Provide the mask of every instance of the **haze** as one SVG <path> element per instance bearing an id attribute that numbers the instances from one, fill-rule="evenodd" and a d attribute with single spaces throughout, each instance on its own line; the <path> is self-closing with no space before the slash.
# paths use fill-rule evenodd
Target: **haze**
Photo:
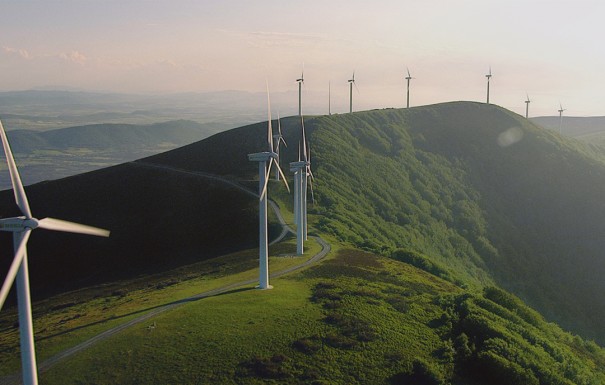
<path id="1" fill-rule="evenodd" d="M 485 76 L 491 64 L 493 73 L 490 98 L 492 102 L 524 115 L 526 92 L 531 97 L 530 115 L 556 115 L 561 101 L 568 116 L 605 115 L 602 91 L 605 87 L 605 57 L 599 40 L 605 33 L 601 18 L 605 4 L 595 1 L 388 1 L 374 2 L 352 1 L 308 1 L 292 4 L 281 1 L 71 1 L 4 1 L 0 6 L 0 91 L 35 89 L 70 89 L 110 92 L 154 94 L 227 90 L 262 92 L 267 78 L 273 92 L 294 92 L 304 62 L 308 113 L 327 113 L 328 82 L 332 84 L 332 112 L 346 112 L 348 105 L 348 80 L 355 69 L 359 93 L 354 94 L 354 110 L 405 106 L 405 67 L 409 67 L 413 77 L 411 105 L 428 104 L 454 100 L 485 100 Z"/>

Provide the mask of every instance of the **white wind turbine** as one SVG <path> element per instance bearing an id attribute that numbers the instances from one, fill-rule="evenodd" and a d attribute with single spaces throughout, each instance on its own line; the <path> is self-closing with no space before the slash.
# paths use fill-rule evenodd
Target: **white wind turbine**
<path id="1" fill-rule="evenodd" d="M 491 67 L 490 65 L 489 69 L 489 73 L 484 76 L 487 78 L 487 104 L 490 104 L 490 80 L 492 76 Z"/>
<path id="2" fill-rule="evenodd" d="M 528 119 L 529 105 L 531 101 L 529 98 L 528 94 L 526 94 L 527 96 L 527 98 L 525 102 L 526 106 L 526 119 Z"/>
<path id="3" fill-rule="evenodd" d="M 350 113 L 352 113 L 352 99 L 353 85 L 355 84 L 356 89 L 358 90 L 358 89 L 355 83 L 355 70 L 352 75 L 352 78 L 348 80 L 348 82 L 350 86 Z"/>
<path id="4" fill-rule="evenodd" d="M 277 120 L 278 124 L 278 132 L 277 134 L 273 134 L 273 139 L 275 146 L 275 152 L 277 155 L 276 163 L 279 165 L 280 163 L 280 146 L 282 142 L 287 148 L 287 144 L 282 134 L 281 127 L 279 112 L 278 111 L 278 116 Z M 276 168 L 275 173 L 275 180 L 279 181 L 280 180 L 280 176 L 279 171 L 281 169 Z"/>
<path id="5" fill-rule="evenodd" d="M 302 116 L 302 84 L 304 84 L 304 62 L 303 64 L 303 68 L 301 73 L 301 77 L 299 79 L 295 79 L 298 84 L 299 104 L 298 102 L 299 111 L 298 115 L 301 116 Z"/>
<path id="6" fill-rule="evenodd" d="M 561 102 L 560 104 L 560 109 L 558 110 L 560 119 L 560 122 L 559 133 L 562 134 L 562 126 L 563 118 L 562 113 L 566 110 L 564 109 L 563 108 Z"/>
<path id="7" fill-rule="evenodd" d="M 32 230 L 39 228 L 50 230 L 108 237 L 109 231 L 75 223 L 51 218 L 37 219 L 32 216 L 27 197 L 2 124 L 0 121 L 0 134 L 8 165 L 9 172 L 17 205 L 23 215 L 18 217 L 0 219 L 0 231 L 12 232 L 15 254 L 6 278 L 0 290 L 0 310 L 3 305 L 14 282 L 17 281 L 17 291 L 22 365 L 23 383 L 27 385 L 38 383 L 33 331 L 33 326 L 29 282 L 28 263 L 26 246 Z"/>
<path id="8" fill-rule="evenodd" d="M 411 77 L 409 69 L 406 66 L 407 74 L 408 76 L 404 78 L 407 80 L 407 101 L 406 108 L 409 108 L 410 106 L 410 80 L 414 79 Z"/>
<path id="9" fill-rule="evenodd" d="M 312 181 L 314 178 L 310 166 L 310 148 L 307 143 L 306 138 L 306 133 L 304 125 L 304 120 L 301 116 L 301 141 L 299 147 L 299 153 L 298 162 L 290 162 L 290 169 L 294 174 L 294 218 L 297 229 L 297 254 L 302 255 L 304 251 L 304 243 L 307 239 L 307 186 L 311 185 L 311 192 L 313 197 Z M 301 145 L 302 147 L 302 160 L 301 157 Z"/>
<path id="10" fill-rule="evenodd" d="M 267 84 L 268 119 L 267 140 L 267 151 L 258 153 L 248 154 L 248 159 L 259 163 L 259 284 L 257 288 L 262 289 L 269 289 L 273 288 L 269 284 L 268 257 L 267 217 L 267 189 L 272 165 L 277 157 L 277 155 L 274 151 L 272 128 L 270 102 L 268 82 Z M 275 162 L 277 168 L 288 191 L 289 189 L 286 179 L 277 162 Z M 267 167 L 267 160 L 269 163 Z"/>

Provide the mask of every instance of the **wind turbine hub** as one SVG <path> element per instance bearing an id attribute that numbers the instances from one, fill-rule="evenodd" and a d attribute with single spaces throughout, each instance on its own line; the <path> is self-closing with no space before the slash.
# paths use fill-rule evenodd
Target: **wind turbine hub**
<path id="1" fill-rule="evenodd" d="M 34 218 L 27 218 L 22 216 L 20 217 L 6 218 L 0 219 L 0 231 L 15 232 L 22 232 L 28 229 L 36 229 L 38 226 L 38 220 Z"/>

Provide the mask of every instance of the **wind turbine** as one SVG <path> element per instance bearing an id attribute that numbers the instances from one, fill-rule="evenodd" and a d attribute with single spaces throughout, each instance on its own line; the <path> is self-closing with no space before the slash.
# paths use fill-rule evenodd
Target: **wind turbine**
<path id="1" fill-rule="evenodd" d="M 560 109 L 558 110 L 560 118 L 560 122 L 559 133 L 562 134 L 562 113 L 566 110 L 564 109 L 563 108 L 561 102 L 560 104 Z"/>
<path id="2" fill-rule="evenodd" d="M 263 289 L 270 289 L 273 287 L 269 285 L 268 259 L 267 215 L 267 190 L 271 169 L 274 162 L 278 155 L 274 151 L 272 128 L 269 89 L 267 81 L 268 122 L 267 135 L 267 151 L 258 153 L 248 154 L 248 159 L 259 163 L 259 284 L 256 288 Z M 289 188 L 286 179 L 277 161 L 275 163 L 275 164 L 289 192 Z M 267 167 L 267 160 L 269 163 Z"/>
<path id="3" fill-rule="evenodd" d="M 328 105 L 329 109 L 329 115 L 331 115 L 331 81 L 329 81 L 329 101 Z"/>
<path id="4" fill-rule="evenodd" d="M 17 290 L 20 336 L 23 379 L 23 384 L 38 384 L 33 331 L 33 327 L 27 253 L 27 242 L 33 230 L 39 228 L 50 230 L 108 237 L 109 231 L 93 227 L 51 218 L 37 219 L 32 216 L 27 197 L 5 132 L 0 121 L 0 135 L 8 165 L 9 172 L 17 206 L 23 215 L 18 217 L 0 219 L 0 231 L 13 232 L 14 257 L 6 278 L 0 290 L 0 310 L 3 305 L 14 282 L 17 281 Z"/>
<path id="5" fill-rule="evenodd" d="M 276 161 L 278 165 L 280 162 L 280 144 L 283 143 L 287 148 L 287 142 L 286 144 L 285 140 L 282 135 L 281 128 L 280 118 L 278 112 L 278 134 L 273 134 L 273 139 L 275 146 L 275 153 L 277 154 L 277 158 Z M 275 180 L 279 181 L 280 179 L 279 169 L 276 168 L 275 175 Z"/>
<path id="6" fill-rule="evenodd" d="M 487 79 L 487 104 L 491 103 L 490 102 L 490 79 L 492 76 L 491 69 L 491 65 L 489 68 L 489 73 L 485 75 Z"/>
<path id="7" fill-rule="evenodd" d="M 306 141 L 306 133 L 304 125 L 304 118 L 301 116 L 301 140 L 299 144 L 299 153 L 298 162 L 290 162 L 290 169 L 294 174 L 294 217 L 297 230 L 297 254 L 302 255 L 304 251 L 304 243 L 307 239 L 307 191 L 308 177 L 313 177 L 310 168 L 309 156 L 310 154 Z"/>
<path id="8" fill-rule="evenodd" d="M 304 82 L 304 63 L 303 65 L 303 69 L 301 73 L 301 77 L 298 79 L 296 79 L 297 84 L 298 83 L 299 103 L 299 111 L 298 115 L 301 116 L 302 116 L 302 101 L 301 103 L 302 97 L 302 85 Z"/>
<path id="9" fill-rule="evenodd" d="M 528 115 L 529 105 L 531 101 L 530 100 L 528 95 L 527 93 L 527 98 L 525 102 L 526 106 L 526 119 L 528 119 Z"/>
<path id="10" fill-rule="evenodd" d="M 353 86 L 355 83 L 355 72 L 353 72 L 352 78 L 348 80 L 348 82 L 350 86 L 350 113 L 352 113 L 352 94 Z M 356 84 L 355 87 L 357 88 Z"/>
<path id="11" fill-rule="evenodd" d="M 410 80 L 413 79 L 410 74 L 410 72 L 408 68 L 406 67 L 407 72 L 408 76 L 405 78 L 407 81 L 407 107 L 405 108 L 409 108 L 410 104 Z"/>

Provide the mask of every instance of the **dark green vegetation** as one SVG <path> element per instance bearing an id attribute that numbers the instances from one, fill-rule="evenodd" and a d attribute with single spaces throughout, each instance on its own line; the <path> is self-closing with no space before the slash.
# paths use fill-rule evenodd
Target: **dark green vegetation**
<path id="1" fill-rule="evenodd" d="M 470 103 L 451 103 L 405 110 L 386 110 L 306 119 L 314 167 L 316 205 L 310 206 L 312 231 L 338 240 L 332 245 L 348 247 L 317 266 L 273 283 L 276 288 L 269 292 L 239 291 L 190 304 L 157 317 L 157 329 L 134 328 L 56 367 L 43 377 L 46 383 L 120 383 L 320 383 L 463 384 L 604 384 L 605 352 L 594 343 L 561 331 L 552 321 L 588 339 L 605 340 L 600 321 L 605 314 L 605 305 L 599 295 L 603 290 L 605 205 L 600 199 L 605 180 L 605 163 L 595 149 L 545 130 L 498 106 Z M 114 230 L 109 241 L 64 235 L 62 239 L 32 235 L 31 268 L 37 296 L 63 290 L 64 279 L 73 288 L 115 279 L 116 265 L 123 280 L 256 246 L 256 198 L 194 174 L 198 171 L 221 175 L 255 187 L 257 165 L 248 161 L 246 154 L 263 150 L 267 124 L 261 123 L 218 134 L 198 143 L 132 163 L 28 188 L 34 213 L 84 222 Z M 281 123 L 289 147 L 283 153 L 282 165 L 296 158 L 300 119 L 288 118 Z M 271 194 L 290 210 L 282 188 L 272 181 Z M 0 207 L 12 207 L 12 192 L 0 193 Z M 2 238 L 3 253 L 10 254 L 9 237 Z M 58 242 L 62 251 L 49 255 Z M 54 262 L 56 275 L 46 273 Z"/>
<path id="2" fill-rule="evenodd" d="M 518 295 L 551 320 L 590 338 L 605 342 L 605 332 L 601 321 L 605 315 L 605 301 L 601 301 L 599 294 L 605 291 L 605 220 L 605 202 L 602 198 L 605 184 L 605 167 L 602 159 L 580 142 L 563 138 L 497 106 L 474 103 L 451 103 L 413 109 L 377 111 L 336 117 L 322 117 L 309 122 L 318 178 L 317 199 L 318 228 L 360 247 L 391 255 L 401 248 L 423 256 L 440 270 L 446 270 L 451 279 L 472 286 L 494 282 Z"/>
<path id="3" fill-rule="evenodd" d="M 480 293 L 471 294 L 426 272 L 400 262 L 351 249 L 343 249 L 327 261 L 298 275 L 273 281 L 276 289 L 268 292 L 241 290 L 188 305 L 155 318 L 156 327 L 138 326 L 127 331 L 118 338 L 104 342 L 46 373 L 41 379 L 48 384 L 81 383 L 112 384 L 160 383 L 313 384 L 597 384 L 605 383 L 605 350 L 563 332 L 556 326 L 548 323 L 514 296 L 490 286 Z"/>

